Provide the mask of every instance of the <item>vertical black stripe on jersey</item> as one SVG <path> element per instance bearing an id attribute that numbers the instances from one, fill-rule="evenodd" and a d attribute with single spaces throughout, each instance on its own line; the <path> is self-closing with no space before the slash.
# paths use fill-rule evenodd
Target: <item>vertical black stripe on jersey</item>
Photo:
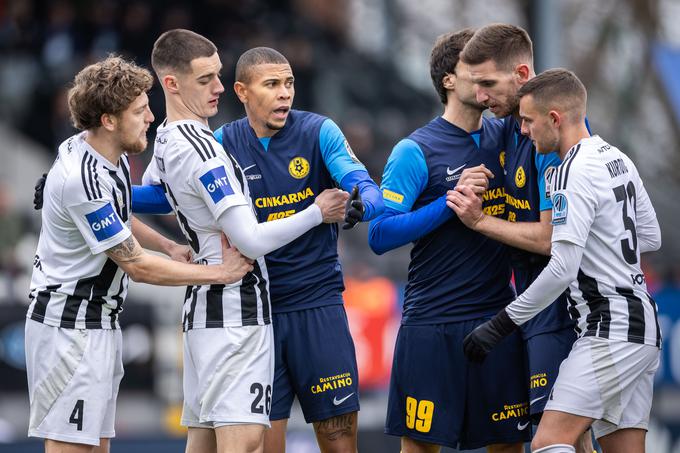
<path id="1" fill-rule="evenodd" d="M 658 318 L 657 311 L 657 307 L 655 302 L 651 296 L 647 293 L 646 295 L 649 303 L 651 304 L 653 311 L 655 321 L 656 331 L 656 345 L 657 347 L 661 347 L 661 333 Z"/>
<path id="2" fill-rule="evenodd" d="M 212 146 L 211 142 L 206 138 L 201 136 L 193 125 L 187 125 L 187 130 L 196 140 L 200 145 L 208 158 L 216 157 L 216 153 Z"/>
<path id="3" fill-rule="evenodd" d="M 129 215 L 129 208 L 127 200 L 128 199 L 127 186 L 120 178 L 114 170 L 109 170 L 109 174 L 116 184 L 117 189 L 121 193 L 123 201 L 123 205 L 119 207 L 117 197 L 114 193 L 114 202 L 119 215 L 123 222 L 127 222 Z"/>
<path id="4" fill-rule="evenodd" d="M 586 275 L 580 268 L 579 270 L 577 280 L 579 288 L 590 310 L 586 318 L 586 331 L 585 336 L 598 336 L 604 338 L 609 338 L 609 328 L 611 319 L 610 306 L 610 301 L 600 293 L 595 279 Z"/>
<path id="5" fill-rule="evenodd" d="M 128 196 L 126 200 L 127 206 L 130 207 L 131 205 L 131 180 L 129 168 L 129 164 L 127 156 L 123 156 L 121 159 L 121 168 L 124 174 L 127 191 Z M 128 208 L 128 212 L 131 210 Z"/>
<path id="6" fill-rule="evenodd" d="M 86 152 L 83 156 L 81 163 L 81 177 L 84 189 L 88 199 L 88 201 L 92 201 L 92 196 L 90 193 L 87 183 L 86 175 L 86 171 L 87 167 L 86 162 L 88 155 Z"/>
<path id="7" fill-rule="evenodd" d="M 193 329 L 193 325 L 198 296 L 197 295 L 200 286 L 193 287 L 189 286 L 187 289 L 187 293 L 185 301 L 189 298 L 189 292 L 191 292 L 192 299 L 190 305 L 189 311 L 185 314 L 185 321 L 186 330 L 190 330 Z"/>
<path id="8" fill-rule="evenodd" d="M 93 184 L 92 183 L 93 196 L 102 199 L 102 194 L 97 171 L 96 160 L 92 157 L 89 162 L 90 172 L 92 176 Z M 95 187 L 96 189 L 96 195 L 95 192 Z"/>
<path id="9" fill-rule="evenodd" d="M 579 143 L 573 151 L 572 154 L 568 160 L 565 170 L 564 179 L 562 185 L 562 189 L 566 189 L 570 168 L 580 148 L 580 144 Z"/>
<path id="10" fill-rule="evenodd" d="M 267 289 L 267 284 L 266 280 L 263 276 L 261 269 L 257 260 L 255 260 L 253 264 L 253 272 L 258 279 L 258 287 L 261 295 L 262 307 L 262 312 L 263 320 L 266 325 L 270 323 L 269 297 Z"/>
<path id="11" fill-rule="evenodd" d="M 180 227 L 184 233 L 187 240 L 194 253 L 198 254 L 200 251 L 200 246 L 199 239 L 195 231 L 190 226 L 186 217 L 180 210 L 176 199 L 169 186 L 163 181 L 161 181 L 164 188 L 165 193 L 167 193 L 172 201 L 174 211 L 175 211 Z"/>
<path id="12" fill-rule="evenodd" d="M 105 297 L 108 293 L 118 270 L 118 265 L 108 257 L 99 275 L 93 283 L 92 295 L 91 299 L 86 308 L 86 313 L 85 318 L 86 328 L 96 328 L 92 326 L 98 325 L 101 326 L 102 318 L 102 307 L 106 302 Z"/>
<path id="13" fill-rule="evenodd" d="M 223 325 L 224 321 L 223 314 L 223 291 L 226 285 L 220 284 L 215 284 L 210 286 L 206 294 L 206 328 L 210 325 Z"/>
<path id="14" fill-rule="evenodd" d="M 235 159 L 230 153 L 225 151 L 226 154 L 230 159 L 234 168 L 234 173 L 240 185 L 242 194 L 245 194 L 245 182 L 243 174 L 238 163 Z"/>
<path id="15" fill-rule="evenodd" d="M 615 287 L 616 291 L 627 300 L 629 320 L 628 321 L 628 342 L 644 344 L 645 326 L 644 309 L 642 300 L 634 294 L 633 290 L 629 288 L 625 288 Z"/>
<path id="16" fill-rule="evenodd" d="M 122 310 L 122 306 L 124 301 L 123 297 L 121 295 L 123 292 L 128 278 L 127 274 L 123 274 L 122 278 L 120 280 L 119 290 L 116 294 L 112 296 L 112 299 L 116 301 L 116 308 L 112 309 L 109 315 L 111 328 L 114 329 L 116 328 L 116 322 L 118 317 L 118 313 Z"/>
<path id="17" fill-rule="evenodd" d="M 186 132 L 183 128 L 183 125 L 178 125 L 178 129 L 191 145 L 205 163 L 206 159 L 207 160 L 206 156 L 202 153 L 198 146 L 192 139 L 189 133 L 188 132 L 188 128 Z"/>
<path id="18" fill-rule="evenodd" d="M 41 322 L 44 320 L 46 312 L 47 306 L 51 298 L 52 293 L 61 287 L 61 284 L 55 284 L 46 286 L 45 290 L 38 292 L 31 316 L 31 319 Z"/>
<path id="19" fill-rule="evenodd" d="M 88 154 L 87 165 L 88 178 L 90 190 L 91 190 L 93 198 L 96 199 L 98 198 L 95 188 L 93 173 L 93 168 L 95 164 L 95 158 L 92 156 Z"/>
<path id="20" fill-rule="evenodd" d="M 568 303 L 568 312 L 572 320 L 578 321 L 580 314 L 576 307 L 577 303 L 571 296 L 571 292 L 568 287 L 565 291 L 565 295 L 567 299 Z M 580 335 L 582 331 L 581 330 L 577 323 L 575 326 L 575 330 L 578 335 Z"/>
<path id="21" fill-rule="evenodd" d="M 258 325 L 257 312 L 257 297 L 255 289 L 255 285 L 257 284 L 257 279 L 253 273 L 249 271 L 243 278 L 240 286 L 241 312 L 243 326 L 254 325 Z"/>

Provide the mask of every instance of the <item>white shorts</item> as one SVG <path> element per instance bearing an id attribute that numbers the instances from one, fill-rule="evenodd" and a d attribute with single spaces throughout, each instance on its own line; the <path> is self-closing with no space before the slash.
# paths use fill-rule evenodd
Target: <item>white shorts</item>
<path id="1" fill-rule="evenodd" d="M 98 446 L 101 438 L 114 438 L 115 403 L 123 374 L 122 353 L 122 336 L 120 330 L 86 329 L 66 329 L 47 325 L 27 319 L 25 329 L 26 360 L 30 406 L 29 436 Z"/>
<path id="2" fill-rule="evenodd" d="M 273 328 L 271 324 L 264 326 L 246 326 L 215 328 L 192 329 L 184 333 L 184 366 L 183 377 L 184 403 L 181 424 L 189 427 L 212 428 L 229 425 L 248 424 L 261 424 L 269 427 L 274 364 Z"/>
<path id="3" fill-rule="evenodd" d="M 659 365 L 660 350 L 654 346 L 618 341 L 612 341 L 597 337 L 582 337 L 575 342 L 569 356 L 562 362 L 551 396 L 544 410 L 555 410 L 596 419 L 592 426 L 596 439 L 618 430 L 626 428 L 647 429 L 652 401 L 654 375 Z"/>

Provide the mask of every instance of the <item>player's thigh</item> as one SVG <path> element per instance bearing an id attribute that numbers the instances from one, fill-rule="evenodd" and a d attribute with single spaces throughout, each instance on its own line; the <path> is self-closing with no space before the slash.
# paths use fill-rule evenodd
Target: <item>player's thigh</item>
<path id="1" fill-rule="evenodd" d="M 401 437 L 401 453 L 438 453 L 441 451 L 441 447 L 438 445 L 420 441 L 415 440 L 408 437 Z"/>
<path id="2" fill-rule="evenodd" d="M 531 424 L 529 416 L 527 380 L 524 343 L 519 332 L 515 332 L 503 340 L 490 353 L 481 364 L 466 362 L 468 367 L 467 383 L 465 390 L 467 396 L 465 410 L 466 418 L 461 437 L 461 448 L 470 449 L 497 444 L 515 444 L 525 442 L 530 439 Z M 481 319 L 468 322 L 465 331 L 469 331 L 485 320 Z"/>
<path id="3" fill-rule="evenodd" d="M 211 428 L 203 428 L 189 427 L 187 434 L 186 453 L 216 453 L 217 449 L 215 430 Z"/>
<path id="4" fill-rule="evenodd" d="M 63 442 L 98 445 L 102 437 L 109 438 L 114 436 L 115 401 L 122 372 L 121 347 L 122 343 L 120 331 L 99 329 L 83 330 L 58 328 L 28 320 L 26 327 L 26 354 L 29 373 L 30 405 L 29 436 L 46 438 Z"/>
<path id="5" fill-rule="evenodd" d="M 318 444 L 322 453 L 355 453 L 357 449 L 358 412 L 353 412 L 335 416 L 325 420 L 313 422 L 313 426 Z"/>
<path id="6" fill-rule="evenodd" d="M 217 453 L 250 453 L 261 452 L 263 448 L 265 426 L 260 424 L 241 424 L 239 425 L 232 425 L 222 426 L 215 428 L 215 433 L 217 444 Z"/>
<path id="7" fill-rule="evenodd" d="M 46 439 L 44 444 L 45 448 L 45 453 L 109 453 L 102 451 L 95 451 L 96 446 L 83 444 L 62 442 L 50 439 Z"/>
<path id="8" fill-rule="evenodd" d="M 284 453 L 286 445 L 286 432 L 288 419 L 271 420 L 271 429 L 265 430 L 264 441 L 264 453 Z"/>
<path id="9" fill-rule="evenodd" d="M 621 429 L 602 437 L 598 438 L 598 442 L 604 453 L 637 453 L 645 451 L 645 445 L 646 429 L 629 428 Z"/>
<path id="10" fill-rule="evenodd" d="M 395 346 L 391 376 L 385 432 L 390 435 L 410 438 L 418 443 L 441 445 L 457 448 L 458 443 L 464 424 L 467 377 L 467 362 L 463 356 L 461 344 L 465 333 L 457 330 L 448 324 L 418 326 L 402 325 L 399 330 Z"/>
<path id="11" fill-rule="evenodd" d="M 272 404 L 270 416 L 270 421 L 286 420 L 290 417 L 290 413 L 295 396 L 295 390 L 291 381 L 287 360 L 289 352 L 294 353 L 288 350 L 288 336 L 292 334 L 296 334 L 296 322 L 297 318 L 294 313 L 274 313 L 272 316 L 272 322 L 274 329 L 274 353 L 275 359 L 272 398 Z M 270 435 L 267 431 L 266 438 Z M 266 439 L 264 443 L 269 443 Z"/>
<path id="12" fill-rule="evenodd" d="M 558 375 L 560 364 L 568 356 L 576 337 L 573 327 L 556 331 L 539 334 L 527 339 L 526 344 L 529 375 L 529 397 L 530 413 L 537 424 Z"/>
<path id="13" fill-rule="evenodd" d="M 550 445 L 561 444 L 575 445 L 580 436 L 584 433 L 593 422 L 592 418 L 580 416 L 564 412 L 546 409 L 543 414 L 536 433 L 532 441 L 532 450 L 543 448 Z"/>
<path id="14" fill-rule="evenodd" d="M 273 331 L 270 324 L 266 326 L 246 326 L 190 330 L 185 335 L 185 377 L 193 379 L 195 386 L 191 389 L 185 381 L 185 409 L 181 421 L 185 426 L 196 427 L 215 427 L 219 425 L 240 424 L 261 424 L 269 427 L 269 413 L 271 408 L 273 365 Z"/>
<path id="15" fill-rule="evenodd" d="M 291 313 L 289 321 L 294 321 L 297 329 L 290 331 L 287 337 L 286 361 L 291 384 L 297 396 L 307 423 L 325 420 L 344 414 L 359 411 L 359 388 L 356 358 L 354 344 L 350 333 L 345 311 L 343 305 L 331 305 Z"/>

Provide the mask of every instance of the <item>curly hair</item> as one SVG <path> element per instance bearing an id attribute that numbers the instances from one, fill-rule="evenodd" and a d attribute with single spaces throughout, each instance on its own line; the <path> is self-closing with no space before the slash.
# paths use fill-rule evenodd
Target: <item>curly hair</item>
<path id="1" fill-rule="evenodd" d="M 68 93 L 68 104 L 72 123 L 78 130 L 91 130 L 101 126 L 101 115 L 106 114 L 118 115 L 128 108 L 136 98 L 150 89 L 153 83 L 153 77 L 149 71 L 117 56 L 110 56 L 104 60 L 90 65 L 81 70 L 75 77 L 73 86 Z"/>

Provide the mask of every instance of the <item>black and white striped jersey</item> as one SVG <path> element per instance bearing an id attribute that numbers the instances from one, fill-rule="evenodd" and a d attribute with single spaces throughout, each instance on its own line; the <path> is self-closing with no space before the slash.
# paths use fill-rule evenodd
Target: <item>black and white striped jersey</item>
<path id="1" fill-rule="evenodd" d="M 577 277 L 567 291 L 570 315 L 578 321 L 577 330 L 580 336 L 592 336 L 657 346 L 661 346 L 661 334 L 658 321 L 656 304 L 648 293 L 643 272 L 640 266 L 640 233 L 652 229 L 659 231 L 655 212 L 635 165 L 625 154 L 599 137 L 593 136 L 582 140 L 569 151 L 553 176 L 551 186 L 553 209 L 552 215 L 553 241 L 566 241 L 581 246 L 584 250 Z"/>
<path id="2" fill-rule="evenodd" d="M 143 179 L 144 184 L 162 184 L 167 198 L 175 213 L 181 229 L 194 252 L 194 262 L 201 264 L 217 264 L 222 262 L 221 245 L 222 230 L 218 221 L 220 215 L 232 206 L 247 205 L 253 208 L 245 178 L 237 163 L 214 138 L 209 128 L 198 121 L 183 120 L 169 123 L 165 122 L 158 128 L 154 149 L 154 158 L 145 172 Z M 270 324 L 270 304 L 268 275 L 264 257 L 259 257 L 255 262 L 253 271 L 236 284 L 192 286 L 187 288 L 183 311 L 183 329 L 226 327 Z"/>
<path id="3" fill-rule="evenodd" d="M 60 145 L 57 158 L 48 174 L 43 194 L 42 225 L 32 273 L 28 318 L 53 326 L 81 329 L 118 329 L 118 318 L 127 292 L 128 276 L 104 252 L 129 237 L 131 233 L 130 204 L 131 185 L 128 156 L 122 156 L 117 166 L 105 159 L 85 141 L 86 131 L 71 137 Z"/>

